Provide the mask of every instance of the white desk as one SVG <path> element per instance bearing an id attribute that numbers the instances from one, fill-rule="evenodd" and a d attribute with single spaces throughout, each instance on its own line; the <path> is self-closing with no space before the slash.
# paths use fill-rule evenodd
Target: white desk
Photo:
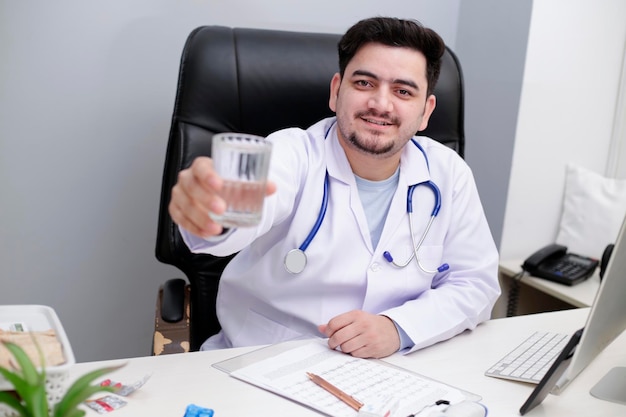
<path id="1" fill-rule="evenodd" d="M 131 383 L 152 372 L 152 377 L 141 389 L 128 398 L 128 405 L 108 415 L 112 417 L 149 416 L 182 417 L 187 404 L 191 403 L 215 409 L 216 417 L 315 416 L 321 415 L 283 398 L 235 379 L 212 367 L 213 363 L 250 351 L 250 347 L 225 350 L 129 359 L 126 366 L 109 375 L 114 380 Z M 483 372 L 535 330 L 571 332 L 583 326 L 589 309 L 573 309 L 564 311 L 492 320 L 481 325 L 472 332 L 467 332 L 447 341 L 405 356 L 395 354 L 385 360 L 389 362 L 480 395 L 490 411 L 488 416 L 499 417 L 517 416 L 519 408 L 533 389 L 532 385 L 486 377 Z M 602 376 L 614 366 L 626 366 L 626 331 L 611 345 L 559 396 L 549 395 L 542 404 L 526 415 L 533 417 L 542 416 L 588 417 L 593 416 L 614 417 L 626 415 L 626 406 L 600 400 L 590 396 L 589 391 Z M 76 378 L 89 370 L 119 361 L 79 363 L 71 370 L 71 377 Z M 95 411 L 89 411 L 87 416 L 99 416 Z"/>

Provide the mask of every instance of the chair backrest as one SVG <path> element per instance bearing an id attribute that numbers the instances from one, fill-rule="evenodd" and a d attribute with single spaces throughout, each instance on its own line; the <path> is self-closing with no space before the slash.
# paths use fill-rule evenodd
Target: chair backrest
<path id="1" fill-rule="evenodd" d="M 282 128 L 295 126 L 306 128 L 321 119 L 333 115 L 328 106 L 331 77 L 338 71 L 337 43 L 341 35 L 254 29 L 230 28 L 218 26 L 204 26 L 196 29 L 189 35 L 182 54 L 176 97 L 163 175 L 156 249 L 156 256 L 159 261 L 175 266 L 185 274 L 191 285 L 191 350 L 196 350 L 207 337 L 218 332 L 220 328 L 215 311 L 215 301 L 220 275 L 229 258 L 219 258 L 207 255 L 196 255 L 189 252 L 167 210 L 171 192 L 180 170 L 188 167 L 197 156 L 209 155 L 212 136 L 216 133 L 228 131 L 246 132 L 263 136 Z M 443 61 L 440 79 L 435 89 L 437 106 L 427 128 L 423 133 L 453 148 L 463 157 L 464 151 L 463 110 L 464 106 L 462 75 L 459 63 L 453 52 L 447 48 Z"/>

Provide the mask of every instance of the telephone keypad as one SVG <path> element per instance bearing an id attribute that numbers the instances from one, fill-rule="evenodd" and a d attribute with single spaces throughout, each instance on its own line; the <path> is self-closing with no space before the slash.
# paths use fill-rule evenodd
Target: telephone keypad
<path id="1" fill-rule="evenodd" d="M 547 263 L 541 268 L 546 275 L 542 274 L 543 277 L 549 279 L 568 285 L 573 285 L 589 277 L 595 269 L 598 263 L 595 259 L 578 256 L 574 254 L 568 254 L 564 257 Z"/>

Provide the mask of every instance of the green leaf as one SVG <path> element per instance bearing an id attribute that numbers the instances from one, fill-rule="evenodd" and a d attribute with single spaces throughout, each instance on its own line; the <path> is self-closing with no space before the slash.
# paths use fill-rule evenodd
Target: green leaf
<path id="1" fill-rule="evenodd" d="M 44 384 L 29 385 L 27 382 L 16 373 L 12 372 L 0 367 L 0 373 L 4 376 L 6 380 L 10 382 L 14 389 L 22 400 L 24 408 L 27 410 L 28 414 L 36 416 L 33 405 L 33 403 L 37 402 L 37 409 L 42 404 L 36 400 L 37 396 L 41 397 L 45 400 L 46 399 L 45 388 Z M 46 406 L 47 408 L 47 401 Z"/>
<path id="2" fill-rule="evenodd" d="M 45 384 L 30 385 L 26 384 L 23 384 L 19 386 L 19 391 L 16 385 L 13 386 L 21 400 L 22 405 L 26 411 L 25 415 L 33 417 L 49 417 L 49 408 L 47 400 Z"/>
<path id="3" fill-rule="evenodd" d="M 32 387 L 33 389 L 30 394 L 30 398 L 22 398 L 26 406 L 30 410 L 33 417 L 49 417 L 49 406 L 47 398 L 45 382 Z"/>
<path id="4" fill-rule="evenodd" d="M 35 385 L 43 381 L 43 379 L 24 350 L 18 345 L 11 342 L 3 342 L 4 346 L 8 349 L 17 361 L 23 377 L 26 382 L 30 385 Z"/>
<path id="5" fill-rule="evenodd" d="M 4 368 L 0 367 L 0 374 L 8 381 L 9 381 L 17 393 L 21 396 L 28 391 L 30 387 L 26 381 L 18 374 L 10 371 Z"/>
<path id="6" fill-rule="evenodd" d="M 45 371 L 39 373 L 30 359 L 23 349 L 19 346 L 10 342 L 2 342 L 9 352 L 13 355 L 19 366 L 20 371 L 12 372 L 1 367 L 0 372 L 12 385 L 19 396 L 26 415 L 34 417 L 49 417 L 49 408 L 47 400 L 45 382 Z"/>
<path id="7" fill-rule="evenodd" d="M 115 389 L 112 387 L 104 387 L 97 385 L 89 386 L 85 388 L 79 393 L 72 397 L 70 401 L 65 401 L 65 397 L 62 401 L 64 404 L 58 408 L 56 406 L 54 412 L 53 417 L 69 417 L 77 408 L 82 402 L 86 400 L 94 394 L 100 392 L 115 392 Z"/>
<path id="8" fill-rule="evenodd" d="M 69 410 L 64 417 L 84 417 L 86 413 L 85 411 L 77 408 L 73 410 Z"/>
<path id="9" fill-rule="evenodd" d="M 5 404 L 16 411 L 17 411 L 18 415 L 26 415 L 27 411 L 18 399 L 14 396 L 7 392 L 0 391 L 0 404 Z"/>
<path id="10" fill-rule="evenodd" d="M 89 384 L 94 380 L 108 373 L 120 368 L 125 365 L 118 365 L 99 369 L 92 371 L 84 375 L 72 384 L 62 399 L 54 408 L 54 417 L 67 417 L 72 410 L 76 409 L 77 406 L 92 395 L 98 392 L 114 392 L 114 387 L 92 386 Z"/>

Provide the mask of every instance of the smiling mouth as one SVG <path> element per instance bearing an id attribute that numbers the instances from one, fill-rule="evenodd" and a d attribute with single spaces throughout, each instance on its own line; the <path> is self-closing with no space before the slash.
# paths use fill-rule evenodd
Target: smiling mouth
<path id="1" fill-rule="evenodd" d="M 369 123 L 374 124 L 381 126 L 388 126 L 392 125 L 392 123 L 385 121 L 368 119 L 366 118 L 361 118 L 365 121 Z"/>

